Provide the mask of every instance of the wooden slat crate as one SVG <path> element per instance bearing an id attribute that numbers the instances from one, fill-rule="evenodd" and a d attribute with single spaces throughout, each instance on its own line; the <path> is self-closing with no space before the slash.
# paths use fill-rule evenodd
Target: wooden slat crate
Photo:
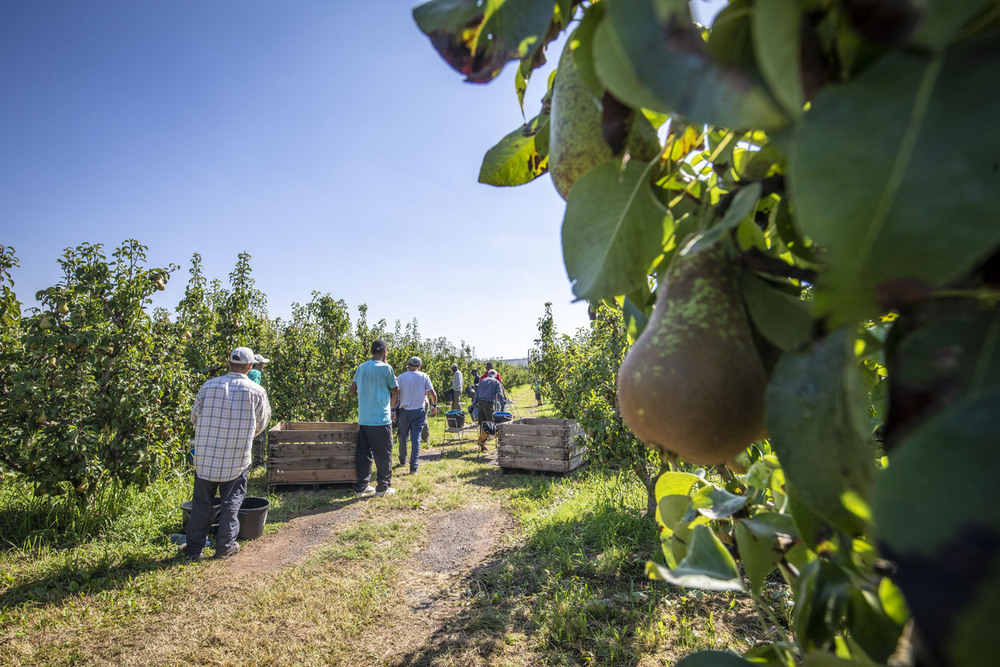
<path id="1" fill-rule="evenodd" d="M 500 468 L 557 472 L 569 472 L 583 465 L 587 449 L 584 434 L 576 420 L 560 419 L 526 418 L 500 424 L 498 428 L 498 464 Z"/>
<path id="2" fill-rule="evenodd" d="M 355 453 L 358 425 L 354 423 L 332 422 L 280 422 L 268 432 L 267 486 L 269 490 L 273 485 L 284 484 L 351 483 L 356 482 Z"/>

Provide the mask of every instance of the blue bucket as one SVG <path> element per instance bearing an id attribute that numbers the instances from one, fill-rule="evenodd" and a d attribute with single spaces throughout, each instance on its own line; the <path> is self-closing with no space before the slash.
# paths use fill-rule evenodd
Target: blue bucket
<path id="1" fill-rule="evenodd" d="M 451 410 L 446 412 L 446 416 L 448 428 L 461 428 L 464 426 L 465 414 L 463 410 Z"/>
<path id="2" fill-rule="evenodd" d="M 498 423 L 510 422 L 512 419 L 512 414 L 508 412 L 501 411 L 493 412 L 493 422 Z"/>

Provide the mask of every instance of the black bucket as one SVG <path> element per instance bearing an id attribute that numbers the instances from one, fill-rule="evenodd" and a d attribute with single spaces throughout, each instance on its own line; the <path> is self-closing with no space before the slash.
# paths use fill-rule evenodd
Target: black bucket
<path id="1" fill-rule="evenodd" d="M 464 427 L 465 418 L 465 414 L 463 410 L 452 410 L 447 412 L 446 411 L 446 416 L 448 428 L 460 428 Z"/>
<path id="2" fill-rule="evenodd" d="M 181 507 L 183 516 L 182 525 L 182 531 L 186 529 L 186 526 L 190 518 L 193 506 L 193 499 L 182 503 Z M 216 531 L 218 527 L 218 521 L 221 508 L 221 501 L 219 498 L 215 498 L 213 502 L 214 509 L 212 519 L 211 531 Z"/>
<path id="3" fill-rule="evenodd" d="M 256 497 L 246 497 L 238 510 L 239 530 L 237 538 L 241 540 L 249 540 L 258 538 L 262 535 L 270 502 L 266 498 Z"/>

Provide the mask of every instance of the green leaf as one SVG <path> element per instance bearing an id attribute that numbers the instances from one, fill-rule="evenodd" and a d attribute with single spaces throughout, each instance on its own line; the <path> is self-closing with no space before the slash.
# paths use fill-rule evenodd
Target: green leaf
<path id="1" fill-rule="evenodd" d="M 774 96 L 793 118 L 801 115 L 804 104 L 804 94 L 802 90 L 799 52 L 802 11 L 800 3 L 796 0 L 756 0 L 753 13 L 753 45 L 760 69 Z"/>
<path id="2" fill-rule="evenodd" d="M 796 603 L 793 615 L 793 627 L 798 643 L 803 649 L 824 648 L 831 645 L 835 636 L 840 630 L 840 624 L 846 610 L 848 599 L 853 586 L 846 572 L 835 564 L 821 560 L 817 560 L 809 562 L 801 573 L 795 588 L 795 596 Z"/>
<path id="3" fill-rule="evenodd" d="M 696 492 L 691 499 L 691 508 L 684 518 L 688 521 L 693 521 L 698 513 L 714 520 L 726 519 L 742 509 L 748 501 L 747 497 L 731 493 L 714 485 L 708 484 Z"/>
<path id="4" fill-rule="evenodd" d="M 774 568 L 781 559 L 781 555 L 774 550 L 774 538 L 757 535 L 746 527 L 742 520 L 735 523 L 735 534 L 737 546 L 746 576 L 750 584 L 750 589 L 755 595 L 759 595 L 767 576 Z"/>
<path id="5" fill-rule="evenodd" d="M 883 610 L 877 594 L 857 587 L 849 596 L 846 620 L 850 634 L 867 656 L 879 664 L 884 664 L 895 649 L 902 630 L 902 625 L 895 623 Z"/>
<path id="6" fill-rule="evenodd" d="M 615 96 L 635 108 L 646 108 L 665 113 L 680 113 L 693 122 L 737 128 L 777 129 L 787 123 L 787 118 L 765 91 L 747 74 L 735 68 L 721 65 L 711 59 L 697 30 L 687 17 L 660 17 L 654 0 L 604 0 L 606 18 L 597 32 L 594 45 L 596 70 L 604 83 Z"/>
<path id="7" fill-rule="evenodd" d="M 669 569 L 652 562 L 647 563 L 647 574 L 653 579 L 663 580 L 678 586 L 719 591 L 741 591 L 745 589 L 733 558 L 709 527 L 703 525 L 699 525 L 694 528 L 686 556 L 675 569 Z"/>
<path id="8" fill-rule="evenodd" d="M 629 162 L 622 172 L 617 160 L 611 160 L 592 169 L 579 178 L 570 192 L 562 228 L 563 256 L 574 294 L 578 299 L 599 300 L 631 292 L 647 282 L 650 265 L 661 252 L 668 212 L 656 199 L 650 186 L 646 165 Z"/>
<path id="9" fill-rule="evenodd" d="M 894 381 L 907 385 L 921 386 L 929 391 L 936 386 L 950 385 L 952 396 L 965 395 L 1000 386 L 1000 312 L 996 308 L 982 311 L 942 317 L 922 327 L 902 340 L 895 355 L 901 360 L 898 369 L 894 369 Z"/>
<path id="10" fill-rule="evenodd" d="M 858 376 L 857 364 L 849 347 L 849 331 L 842 329 L 815 343 L 805 352 L 785 352 L 776 366 L 767 390 L 767 422 L 772 447 L 780 459 L 787 478 L 810 509 L 836 528 L 853 535 L 864 532 L 868 517 L 864 508 L 875 471 L 873 446 L 862 434 L 868 429 L 860 426 L 867 418 L 865 393 Z"/>
<path id="11" fill-rule="evenodd" d="M 446 62 L 472 82 L 485 83 L 496 77 L 507 62 L 523 59 L 541 47 L 555 10 L 555 1 L 523 0 L 433 0 L 413 8 L 413 16 L 420 30 L 429 37 L 433 45 Z"/>
<path id="12" fill-rule="evenodd" d="M 756 208 L 761 192 L 761 183 L 753 182 L 739 189 L 733 198 L 732 202 L 725 212 L 721 220 L 715 224 L 688 245 L 685 252 L 696 252 L 713 245 L 730 231 L 738 226 L 742 221 L 753 213 Z"/>
<path id="13" fill-rule="evenodd" d="M 1000 431 L 997 427 L 997 416 L 1000 412 L 1000 390 L 994 387 L 945 409 L 918 427 L 892 451 L 889 466 L 882 475 L 874 493 L 873 510 L 880 539 L 898 552 L 932 557 L 963 533 L 977 532 L 1000 534 L 1000 514 L 995 511 L 997 499 L 997 481 L 1000 476 Z M 913 527 L 915 507 L 919 507 L 919 530 Z"/>
<path id="14" fill-rule="evenodd" d="M 736 654 L 728 651 L 706 650 L 690 654 L 675 663 L 675 667 L 745 667 L 757 665 L 760 663 L 751 662 Z"/>
<path id="15" fill-rule="evenodd" d="M 891 281 L 917 281 L 937 287 L 960 277 L 997 248 L 1000 238 L 1000 210 L 995 203 L 998 190 L 997 157 L 1000 153 L 1000 133 L 992 131 L 1000 103 L 1000 33 L 994 31 L 963 42 L 939 56 L 900 50 L 886 56 L 852 82 L 823 89 L 814 99 L 790 156 L 789 182 L 796 201 L 796 216 L 804 232 L 825 249 L 825 269 L 815 287 L 819 314 L 831 314 L 832 325 L 874 317 L 891 304 L 876 303 L 876 289 L 891 287 Z"/>
<path id="16" fill-rule="evenodd" d="M 595 4 L 584 15 L 577 28 L 569 38 L 579 42 L 572 52 L 577 72 L 596 99 L 602 99 L 605 89 L 599 78 L 595 69 L 593 53 L 593 44 L 596 31 L 603 20 L 604 12 L 602 4 Z"/>
<path id="17" fill-rule="evenodd" d="M 784 350 L 794 350 L 809 339 L 812 331 L 813 322 L 811 302 L 805 301 L 774 287 L 767 281 L 749 272 L 743 272 L 740 277 L 741 286 L 747 309 L 755 326 L 771 343 Z"/>
<path id="18" fill-rule="evenodd" d="M 805 236 L 801 234 L 793 218 L 789 212 L 789 205 L 784 198 L 772 209 L 770 222 L 773 223 L 781 241 L 790 252 L 797 257 L 812 263 L 816 263 L 816 258 L 813 245 L 808 242 Z"/>
<path id="19" fill-rule="evenodd" d="M 955 38 L 957 32 L 972 19 L 992 5 L 996 8 L 996 0 L 965 0 L 959 1 L 936 0 L 924 3 L 925 12 L 921 24 L 913 38 L 913 42 L 936 48 L 944 47 L 950 41 Z"/>
<path id="20" fill-rule="evenodd" d="M 548 128 L 548 116 L 535 118 L 529 123 L 508 134 L 485 154 L 479 176 L 479 182 L 496 186 L 516 186 L 525 184 L 546 173 L 547 155 L 540 153 L 536 145 L 536 134 Z"/>

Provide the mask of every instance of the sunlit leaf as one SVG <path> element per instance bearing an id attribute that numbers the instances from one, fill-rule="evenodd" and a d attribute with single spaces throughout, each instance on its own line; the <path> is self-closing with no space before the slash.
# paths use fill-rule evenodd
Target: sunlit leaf
<path id="1" fill-rule="evenodd" d="M 745 589 L 734 560 L 725 547 L 708 526 L 700 525 L 694 528 L 686 555 L 676 568 L 669 569 L 652 562 L 647 563 L 647 574 L 654 579 L 659 579 L 683 587 L 722 591 L 740 591 Z"/>
<path id="2" fill-rule="evenodd" d="M 527 124 L 508 134 L 485 154 L 479 176 L 479 182 L 496 186 L 513 186 L 522 185 L 546 173 L 547 154 L 541 153 L 536 145 L 536 136 L 539 132 L 548 131 L 548 117 L 537 117 Z"/>
<path id="3" fill-rule="evenodd" d="M 615 159 L 590 170 L 578 179 L 570 192 L 562 228 L 563 253 L 567 271 L 577 298 L 597 300 L 631 292 L 647 281 L 650 265 L 661 253 L 665 220 L 669 214 L 653 195 L 645 165 L 630 162 L 623 171 Z"/>
<path id="4" fill-rule="evenodd" d="M 740 558 L 752 592 L 759 595 L 767 576 L 781 559 L 781 555 L 774 550 L 774 537 L 757 535 L 746 527 L 742 520 L 735 523 L 735 536 Z"/>

